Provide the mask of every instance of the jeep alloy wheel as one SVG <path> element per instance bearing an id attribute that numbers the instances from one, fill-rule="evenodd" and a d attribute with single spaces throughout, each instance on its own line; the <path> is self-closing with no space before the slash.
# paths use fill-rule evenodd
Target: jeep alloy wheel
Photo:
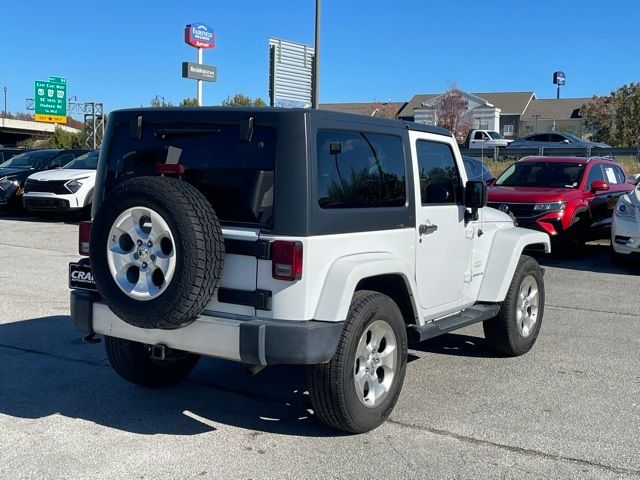
<path id="1" fill-rule="evenodd" d="M 107 246 L 107 258 L 110 271 L 113 278 L 120 289 L 129 297 L 144 301 L 150 300 L 160 295 L 171 281 L 176 267 L 175 241 L 172 233 L 167 223 L 160 214 L 148 207 L 136 206 L 125 210 L 115 220 L 109 233 L 109 238 Z"/>
<path id="2" fill-rule="evenodd" d="M 363 333 L 358 344 L 354 370 L 354 380 L 359 399 L 366 407 L 374 407 L 382 401 L 387 394 L 394 379 L 398 353 L 395 334 L 389 324 L 384 321 L 376 320 Z"/>

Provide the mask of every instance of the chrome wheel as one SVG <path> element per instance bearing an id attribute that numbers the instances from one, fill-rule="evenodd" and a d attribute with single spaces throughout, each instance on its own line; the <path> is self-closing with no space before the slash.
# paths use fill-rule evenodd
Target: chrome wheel
<path id="1" fill-rule="evenodd" d="M 127 209 L 116 218 L 110 230 L 107 245 L 107 258 L 109 269 L 119 288 L 130 297 L 139 300 L 145 301 L 153 299 L 160 295 L 170 283 L 175 271 L 176 262 L 175 243 L 174 238 L 166 221 L 155 211 L 147 207 L 140 206 Z"/>
<path id="2" fill-rule="evenodd" d="M 521 336 L 525 338 L 530 335 L 537 321 L 539 308 L 539 292 L 537 280 L 532 275 L 528 275 L 523 280 L 520 286 L 518 297 L 516 314 L 518 330 Z"/>
<path id="3" fill-rule="evenodd" d="M 358 344 L 354 366 L 354 380 L 357 394 L 360 401 L 367 407 L 373 407 L 379 404 L 389 391 L 393 383 L 398 363 L 397 342 L 392 328 L 386 321 L 378 320 L 369 325 L 361 337 Z"/>

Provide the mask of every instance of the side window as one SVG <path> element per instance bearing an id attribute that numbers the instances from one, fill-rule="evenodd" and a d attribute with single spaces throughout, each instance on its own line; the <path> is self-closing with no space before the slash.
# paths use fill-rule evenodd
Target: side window
<path id="1" fill-rule="evenodd" d="M 602 171 L 601 165 L 599 164 L 592 165 L 588 175 L 587 180 L 585 184 L 585 189 L 590 191 L 592 182 L 596 180 L 600 180 L 604 181 L 604 177 Z"/>
<path id="2" fill-rule="evenodd" d="M 422 204 L 459 204 L 463 203 L 461 180 L 452 150 L 447 144 L 430 141 L 418 140 L 416 146 Z"/>
<path id="3" fill-rule="evenodd" d="M 549 141 L 559 143 L 564 141 L 565 139 L 566 138 L 562 136 L 557 134 L 549 134 Z"/>
<path id="4" fill-rule="evenodd" d="M 610 185 L 614 185 L 619 183 L 623 183 L 624 182 L 620 182 L 613 165 L 602 165 L 602 168 L 604 172 L 605 181 L 609 183 Z"/>
<path id="5" fill-rule="evenodd" d="M 474 139 L 477 140 L 482 140 L 483 138 L 483 132 L 479 131 L 476 131 L 474 135 Z"/>
<path id="6" fill-rule="evenodd" d="M 547 142 L 549 141 L 549 137 L 548 134 L 540 134 L 533 136 L 531 139 L 531 141 L 542 142 Z"/>
<path id="7" fill-rule="evenodd" d="M 318 202 L 321 208 L 365 208 L 403 206 L 406 201 L 406 180 L 403 147 L 400 137 L 389 135 L 348 131 L 318 131 L 317 136 L 317 172 Z"/>
<path id="8" fill-rule="evenodd" d="M 613 166 L 615 174 L 617 178 L 617 183 L 625 183 L 626 181 L 626 177 L 623 171 L 620 167 L 616 166 Z"/>

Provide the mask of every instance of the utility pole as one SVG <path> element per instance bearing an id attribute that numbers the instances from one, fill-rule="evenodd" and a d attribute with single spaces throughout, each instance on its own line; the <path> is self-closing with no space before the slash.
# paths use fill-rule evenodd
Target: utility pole
<path id="1" fill-rule="evenodd" d="M 8 87 L 4 86 L 4 118 L 8 117 L 7 116 L 7 88 Z M 4 119 L 3 121 L 3 126 L 4 124 Z"/>
<path id="2" fill-rule="evenodd" d="M 315 25 L 315 36 L 314 57 L 313 80 L 313 108 L 317 110 L 319 101 L 319 77 L 320 55 L 320 26 L 321 4 L 321 0 L 316 0 Z"/>

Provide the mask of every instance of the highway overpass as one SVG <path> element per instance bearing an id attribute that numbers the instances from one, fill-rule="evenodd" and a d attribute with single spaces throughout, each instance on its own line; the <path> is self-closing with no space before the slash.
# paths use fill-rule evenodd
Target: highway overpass
<path id="1" fill-rule="evenodd" d="M 4 118 L 0 118 L 0 145 L 13 145 L 20 141 L 33 136 L 42 137 L 48 137 L 52 135 L 57 125 L 32 121 L 20 120 Z M 79 130 L 65 125 L 58 125 L 65 130 L 74 133 L 79 132 Z"/>

